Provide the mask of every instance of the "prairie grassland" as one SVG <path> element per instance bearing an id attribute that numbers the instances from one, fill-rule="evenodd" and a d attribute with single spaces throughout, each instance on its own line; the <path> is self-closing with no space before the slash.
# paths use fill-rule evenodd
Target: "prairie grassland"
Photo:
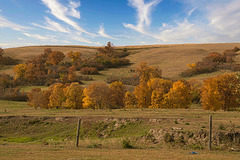
<path id="1" fill-rule="evenodd" d="M 124 68 L 110 69 L 106 72 L 106 76 L 109 75 L 124 75 L 124 73 L 128 73 L 130 69 L 134 68 L 142 62 L 146 62 L 150 65 L 157 66 L 163 71 L 163 76 L 169 78 L 180 78 L 179 74 L 187 68 L 187 64 L 192 63 L 199 61 L 210 53 L 213 52 L 222 52 L 229 49 L 233 49 L 235 47 L 240 47 L 240 43 L 218 43 L 216 44 L 184 44 L 162 45 L 124 46 L 115 47 L 119 49 L 127 48 L 131 54 L 128 57 L 133 65 L 128 66 Z M 5 49 L 5 54 L 9 56 L 25 61 L 32 57 L 42 54 L 45 48 L 52 48 L 52 50 L 58 50 L 64 52 L 65 54 L 70 51 L 79 51 L 83 54 L 83 58 L 92 57 L 96 54 L 98 47 L 76 46 L 37 46 L 33 47 L 24 47 Z M 236 63 L 240 63 L 240 56 L 236 56 Z M 99 80 L 100 79 L 105 76 L 99 76 Z M 205 76 L 212 76 L 210 74 Z"/>
<path id="2" fill-rule="evenodd" d="M 140 160 L 138 159 L 145 160 L 157 160 L 161 159 L 178 160 L 182 159 L 197 160 L 224 160 L 228 159 L 235 160 L 239 160 L 240 152 L 220 151 L 209 151 L 205 150 L 197 151 L 199 153 L 194 155 L 190 154 L 193 150 L 171 149 L 129 149 L 107 148 L 85 148 L 79 147 L 81 148 L 58 146 L 50 146 L 22 144 L 9 144 L 7 145 L 0 145 L 0 158 L 3 160 L 13 159 L 11 160 L 20 159 L 24 159 L 28 160 L 32 159 L 36 160 L 49 159 L 55 159 L 78 160 L 114 160 Z"/>

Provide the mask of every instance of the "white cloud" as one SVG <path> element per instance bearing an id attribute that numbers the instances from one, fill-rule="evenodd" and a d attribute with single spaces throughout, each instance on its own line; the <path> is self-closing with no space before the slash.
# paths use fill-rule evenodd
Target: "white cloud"
<path id="1" fill-rule="evenodd" d="M 32 23 L 32 25 L 42 28 L 56 32 L 70 33 L 71 32 L 70 29 L 66 28 L 65 28 L 58 23 L 54 21 L 47 17 L 45 17 L 46 23 L 45 21 L 45 26 L 34 23 Z"/>
<path id="2" fill-rule="evenodd" d="M 62 4 L 57 1 L 59 0 L 41 0 L 45 6 L 46 5 L 50 10 L 51 14 L 55 16 L 58 19 L 68 24 L 78 31 L 86 34 L 93 35 L 93 34 L 88 32 L 78 25 L 75 21 L 71 20 L 68 16 L 69 16 L 80 19 L 80 12 L 75 9 L 80 6 L 80 3 L 78 3 L 71 1 L 70 2 L 68 6 L 69 7 L 67 7 Z"/>
<path id="3" fill-rule="evenodd" d="M 176 26 L 171 26 L 167 24 L 163 24 L 163 27 L 160 28 L 160 34 L 156 35 L 155 33 L 153 36 L 153 37 L 158 39 L 164 42 L 173 42 L 177 43 L 188 42 L 195 42 L 195 38 L 199 38 L 199 35 L 202 34 L 201 29 L 200 27 L 194 24 L 190 23 L 186 20 L 183 22 L 179 23 L 178 22 Z"/>
<path id="4" fill-rule="evenodd" d="M 79 42 L 88 43 L 89 44 L 100 45 L 100 43 L 98 42 L 93 42 L 89 40 L 78 36 L 77 38 L 77 36 L 74 36 L 70 37 L 71 39 Z"/>
<path id="5" fill-rule="evenodd" d="M 105 30 L 103 25 L 101 25 L 99 31 L 98 32 L 100 36 L 111 39 L 115 39 L 115 40 L 117 39 L 105 33 Z"/>
<path id="6" fill-rule="evenodd" d="M 150 26 L 151 22 L 151 18 L 150 18 L 153 8 L 161 2 L 161 0 L 151 0 L 150 2 L 146 3 L 145 4 L 144 0 L 128 0 L 130 6 L 134 8 L 136 8 L 137 14 L 137 18 L 138 20 L 137 25 L 123 23 L 124 27 L 132 29 L 137 31 L 143 34 L 146 34 L 145 27 Z"/>
<path id="7" fill-rule="evenodd" d="M 68 15 L 76 18 L 80 19 L 80 12 L 75 9 L 79 7 L 80 7 L 80 2 L 78 2 L 70 1 L 69 6 L 69 10 Z"/>
<path id="8" fill-rule="evenodd" d="M 38 39 L 43 40 L 47 40 L 52 38 L 46 36 L 42 36 L 38 34 L 35 34 L 23 33 L 25 36 Z"/>
<path id="9" fill-rule="evenodd" d="M 11 46 L 11 44 L 4 43 L 0 43 L 0 46 L 5 46 L 3 47 Z"/>
<path id="10" fill-rule="evenodd" d="M 218 4 L 210 5 L 207 7 L 209 14 L 208 12 L 208 16 L 209 22 L 211 27 L 215 28 L 219 33 L 222 33 L 231 37 L 239 37 L 239 41 L 240 39 L 240 25 L 239 21 L 240 17 L 240 1 L 238 0 L 234 0 L 230 1 L 227 1 L 229 2 L 222 4 Z"/>
<path id="11" fill-rule="evenodd" d="M 10 28 L 17 31 L 22 31 L 27 30 L 32 28 L 24 26 L 23 26 L 10 21 L 4 17 L 0 15 L 0 29 L 1 27 L 4 28 Z"/>

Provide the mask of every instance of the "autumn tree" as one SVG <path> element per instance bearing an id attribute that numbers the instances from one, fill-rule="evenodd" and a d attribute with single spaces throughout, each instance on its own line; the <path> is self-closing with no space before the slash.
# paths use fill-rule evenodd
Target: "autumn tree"
<path id="1" fill-rule="evenodd" d="M 161 78 L 162 72 L 159 68 L 151 66 L 150 67 L 147 65 L 148 64 L 144 62 L 142 63 L 138 66 L 136 70 L 138 75 L 140 79 L 140 82 L 147 82 L 151 79 L 156 78 Z"/>
<path id="2" fill-rule="evenodd" d="M 235 110 L 240 104 L 239 97 L 240 99 L 240 80 L 238 76 L 234 73 L 225 73 L 227 74 L 220 75 L 216 77 L 210 78 L 204 81 L 202 89 L 201 97 L 202 105 L 204 109 L 212 110 L 216 111 L 221 109 L 225 111 L 228 110 Z"/>
<path id="3" fill-rule="evenodd" d="M 65 91 L 66 102 L 65 105 L 67 108 L 78 109 L 82 109 L 83 107 L 83 89 L 81 85 L 79 83 L 75 82 L 76 83 L 71 83 L 71 85 L 65 88 L 67 89 L 63 90 Z"/>
<path id="4" fill-rule="evenodd" d="M 27 94 L 28 96 L 28 105 L 34 107 L 35 109 L 40 108 L 48 108 L 49 106 L 49 97 L 51 93 L 50 90 L 45 90 L 43 91 L 39 88 L 34 88 Z"/>
<path id="5" fill-rule="evenodd" d="M 79 51 L 75 52 L 72 51 L 68 53 L 68 57 L 70 57 L 72 62 L 73 62 L 74 65 L 76 65 L 81 62 L 81 55 L 83 55 L 79 52 L 77 52 Z"/>
<path id="6" fill-rule="evenodd" d="M 0 59 L 3 55 L 3 50 L 0 46 Z"/>
<path id="7" fill-rule="evenodd" d="M 26 72 L 27 68 L 27 65 L 25 64 L 19 64 L 14 67 L 15 79 L 25 79 Z"/>
<path id="8" fill-rule="evenodd" d="M 200 96 L 202 84 L 197 80 L 195 79 L 191 79 L 187 82 L 189 82 L 191 89 L 191 94 L 193 99 L 191 100 L 195 103 L 199 103 L 200 101 L 201 96 Z"/>
<path id="9" fill-rule="evenodd" d="M 140 81 L 139 85 L 135 87 L 134 92 L 135 98 L 136 96 L 138 106 L 141 108 L 146 108 L 150 106 L 151 104 L 151 98 L 152 90 L 153 89 L 149 88 L 148 84 L 147 84 L 150 79 L 157 78 L 161 78 L 161 70 L 155 67 L 150 67 L 145 63 L 141 63 L 137 69 L 137 73 L 140 79 Z"/>
<path id="10" fill-rule="evenodd" d="M 63 104 L 64 103 L 66 98 L 65 97 L 64 88 L 65 88 L 63 84 L 61 83 L 57 83 L 52 86 L 52 90 L 51 94 L 49 98 L 49 106 L 52 108 L 61 108 Z"/>
<path id="11" fill-rule="evenodd" d="M 118 108 L 123 108 L 124 106 L 124 98 L 126 90 L 125 85 L 121 82 L 115 81 L 117 82 L 112 82 L 109 87 L 110 89 L 111 95 L 113 99 L 114 102 L 115 100 L 115 106 Z"/>
<path id="12" fill-rule="evenodd" d="M 136 86 L 134 90 L 134 94 L 136 98 L 137 104 L 140 108 L 148 108 L 151 104 L 151 91 L 148 86 L 146 82 L 142 82 L 137 86 Z"/>
<path id="13" fill-rule="evenodd" d="M 134 108 L 134 107 L 136 104 L 136 99 L 134 95 L 135 94 L 130 93 L 132 92 L 127 91 L 125 94 L 124 101 L 125 108 Z"/>
<path id="14" fill-rule="evenodd" d="M 56 65 L 63 61 L 63 60 L 65 57 L 65 55 L 60 51 L 52 51 L 49 56 L 49 62 L 54 65 Z"/>
<path id="15" fill-rule="evenodd" d="M 178 80 L 178 81 L 173 83 L 173 87 L 170 90 L 164 97 L 163 104 L 164 104 L 166 108 L 189 108 L 191 104 L 192 100 L 191 94 L 191 89 L 189 84 L 184 80 Z"/>
<path id="16" fill-rule="evenodd" d="M 7 88 L 11 87 L 13 78 L 10 76 L 4 73 L 2 74 L 0 74 L 0 91 L 1 89 L 5 90 Z"/>
<path id="17" fill-rule="evenodd" d="M 115 102 L 111 94 L 111 92 L 109 88 L 106 84 L 102 83 L 98 84 L 93 84 L 89 86 L 90 87 L 84 89 L 84 95 L 85 97 L 83 99 L 83 107 L 86 108 L 104 109 L 109 108 L 114 108 L 115 106 Z"/>
<path id="18" fill-rule="evenodd" d="M 148 86 L 151 92 L 151 106 L 149 107 L 154 108 L 159 108 L 163 107 L 162 102 L 164 98 L 164 95 L 168 93 L 172 87 L 173 84 L 172 81 L 168 80 L 166 80 L 159 78 L 152 78 L 154 79 L 150 79 L 147 84 L 148 84 Z"/>

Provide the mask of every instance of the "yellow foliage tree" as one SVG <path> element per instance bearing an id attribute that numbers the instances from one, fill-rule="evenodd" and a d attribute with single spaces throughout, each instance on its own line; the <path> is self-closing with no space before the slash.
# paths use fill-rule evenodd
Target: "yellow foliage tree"
<path id="1" fill-rule="evenodd" d="M 83 55 L 79 52 L 77 52 L 79 51 L 75 52 L 72 51 L 68 53 L 68 57 L 70 57 L 73 63 L 76 64 L 80 62 L 81 60 L 81 55 Z"/>
<path id="2" fill-rule="evenodd" d="M 161 70 L 156 67 L 150 66 L 150 68 L 147 64 L 147 63 L 144 62 L 140 64 L 137 68 L 137 70 L 136 70 L 138 75 L 140 79 L 140 82 L 147 82 L 151 79 L 156 78 L 161 78 L 162 72 Z"/>
<path id="3" fill-rule="evenodd" d="M 191 90 L 190 86 L 187 82 L 183 80 L 179 80 L 179 81 L 173 83 L 173 87 L 170 90 L 164 97 L 163 104 L 164 104 L 166 108 L 189 108 L 190 106 L 192 101 Z"/>
<path id="4" fill-rule="evenodd" d="M 212 110 L 216 111 L 221 109 L 225 111 L 228 110 L 235 110 L 240 104 L 239 97 L 240 99 L 240 80 L 238 76 L 234 73 L 225 73 L 227 74 L 220 75 L 216 77 L 210 78 L 204 81 L 204 83 L 202 89 L 201 97 L 202 105 L 204 109 Z"/>
<path id="5" fill-rule="evenodd" d="M 110 89 L 111 95 L 113 99 L 115 102 L 116 107 L 119 108 L 123 108 L 124 106 L 124 98 L 126 90 L 125 85 L 121 82 L 115 81 L 117 82 L 112 82 L 109 87 Z"/>
<path id="6" fill-rule="evenodd" d="M 125 108 L 135 108 L 136 103 L 136 99 L 134 95 L 135 94 L 130 93 L 132 92 L 127 91 L 125 94 L 124 102 L 125 106 Z"/>
<path id="7" fill-rule="evenodd" d="M 49 106 L 52 108 L 61 108 L 65 100 L 64 88 L 65 88 L 63 84 L 59 83 L 57 83 L 53 85 L 51 90 L 52 90 L 51 94 L 49 98 L 50 99 L 49 102 Z"/>
<path id="8" fill-rule="evenodd" d="M 150 108 L 159 108 L 163 107 L 162 103 L 164 95 L 168 93 L 169 92 L 171 87 L 172 87 L 172 81 L 168 80 L 166 80 L 159 78 L 152 78 L 154 79 L 150 79 L 147 84 L 148 84 L 148 86 L 151 92 L 151 104 Z"/>
<path id="9" fill-rule="evenodd" d="M 148 108 L 151 104 L 151 91 L 148 86 L 146 82 L 142 81 L 144 82 L 142 82 L 137 86 L 136 86 L 134 90 L 134 94 L 136 98 L 137 104 L 140 108 Z"/>
<path id="10" fill-rule="evenodd" d="M 27 65 L 25 64 L 19 64 L 15 66 L 14 68 L 14 72 L 16 75 L 15 74 L 15 79 L 24 79 L 26 75 Z"/>
<path id="11" fill-rule="evenodd" d="M 111 92 L 109 88 L 106 84 L 102 83 L 98 84 L 93 84 L 88 87 L 89 88 L 84 89 L 84 95 L 85 97 L 83 99 L 83 107 L 86 108 L 104 109 L 110 108 L 114 108 L 116 104 L 111 94 Z"/>
<path id="12" fill-rule="evenodd" d="M 63 105 L 66 106 L 67 108 L 78 109 L 82 109 L 83 107 L 83 89 L 81 85 L 79 83 L 75 82 L 76 83 L 71 83 L 71 85 L 65 88 L 67 89 L 63 90 L 65 91 L 66 103 Z"/>

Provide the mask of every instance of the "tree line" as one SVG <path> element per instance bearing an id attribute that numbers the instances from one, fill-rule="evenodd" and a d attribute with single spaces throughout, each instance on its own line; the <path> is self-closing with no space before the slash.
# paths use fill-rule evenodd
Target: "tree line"
<path id="1" fill-rule="evenodd" d="M 118 81 L 113 82 L 109 85 L 103 83 L 91 85 L 84 89 L 80 84 L 76 82 L 69 84 L 56 83 L 52 85 L 46 90 L 42 90 L 38 88 L 33 89 L 32 91 L 28 93 L 29 101 L 29 105 L 35 108 L 61 108 L 84 109 L 90 108 L 93 109 L 110 109 L 133 108 L 167 108 L 171 109 L 180 108 L 189 108 L 193 102 L 194 103 L 198 102 L 202 104 L 203 109 L 214 110 L 214 111 L 222 109 L 226 111 L 235 110 L 239 107 L 240 103 L 239 99 L 240 97 L 240 81 L 239 76 L 234 73 L 228 73 L 212 78 L 205 80 L 202 86 L 198 81 L 194 80 L 187 81 L 185 80 L 177 80 L 175 81 L 167 79 L 163 79 L 161 76 L 161 70 L 155 67 L 149 66 L 145 63 L 143 63 L 137 68 L 137 72 L 140 78 L 140 83 L 135 88 L 133 92 L 127 91 L 125 86 L 122 82 Z"/>

